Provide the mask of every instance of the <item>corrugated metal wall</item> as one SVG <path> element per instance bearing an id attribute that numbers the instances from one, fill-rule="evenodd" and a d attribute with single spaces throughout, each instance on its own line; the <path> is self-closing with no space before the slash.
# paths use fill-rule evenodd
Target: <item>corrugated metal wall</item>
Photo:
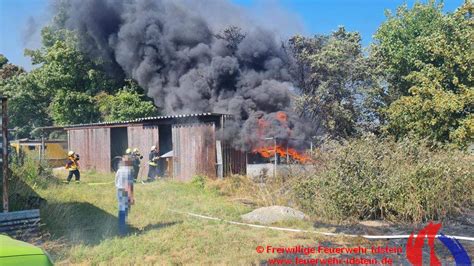
<path id="1" fill-rule="evenodd" d="M 81 129 L 76 129 L 68 130 L 68 143 L 69 149 L 74 151 L 81 156 L 79 161 L 81 169 L 86 170 L 90 170 L 94 169 L 100 172 L 110 172 L 111 168 L 110 139 L 110 128 L 85 128 Z"/>
<path id="2" fill-rule="evenodd" d="M 246 175 L 246 153 L 235 149 L 228 143 L 226 142 L 222 145 L 223 153 L 222 151 L 223 157 L 223 170 L 224 178 L 233 174 Z"/>
<path id="3" fill-rule="evenodd" d="M 194 124 L 176 124 L 172 126 L 172 136 L 174 157 L 173 160 L 173 172 L 174 178 L 181 180 L 190 180 L 193 176 L 201 174 L 212 178 L 216 178 L 216 148 L 215 144 L 216 140 L 215 135 L 215 123 L 196 123 Z"/>
<path id="4" fill-rule="evenodd" d="M 225 116 L 220 119 L 210 118 L 205 121 L 183 121 L 179 123 L 167 121 L 167 125 L 172 124 L 171 134 L 174 157 L 173 162 L 173 177 L 180 180 L 189 180 L 194 176 L 200 174 L 213 178 L 217 176 L 216 145 L 216 131 L 220 125 L 225 124 Z M 68 146 L 81 155 L 81 163 L 82 169 L 95 169 L 101 172 L 111 172 L 111 127 L 105 126 L 103 127 L 73 128 L 68 129 Z M 140 177 L 146 178 L 148 170 L 148 154 L 152 145 L 159 146 L 159 123 L 151 122 L 155 125 L 127 124 L 127 134 L 128 148 L 138 148 L 144 157 L 141 162 Z M 222 153 L 223 173 L 224 177 L 234 174 L 246 174 L 246 153 L 233 149 L 229 142 L 222 142 Z"/>
<path id="5" fill-rule="evenodd" d="M 141 177 L 146 180 L 148 172 L 148 157 L 150 149 L 153 145 L 158 147 L 159 143 L 159 131 L 157 125 L 130 125 L 128 128 L 128 141 L 129 147 L 134 148 L 138 148 L 143 157 L 141 161 L 141 165 L 139 174 L 139 178 Z"/>
<path id="6" fill-rule="evenodd" d="M 247 161 L 246 152 L 234 149 L 232 146 L 231 142 L 228 140 L 222 142 L 223 169 L 223 173 L 224 177 L 226 177 L 235 174 L 246 175 L 247 170 Z M 223 116 L 221 119 L 221 126 L 226 127 L 227 119 L 232 119 L 227 116 Z"/>

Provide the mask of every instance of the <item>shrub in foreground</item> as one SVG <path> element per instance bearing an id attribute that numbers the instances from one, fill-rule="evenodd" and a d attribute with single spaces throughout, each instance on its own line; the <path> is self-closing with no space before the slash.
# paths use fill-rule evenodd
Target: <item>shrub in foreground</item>
<path id="1" fill-rule="evenodd" d="M 379 139 L 372 135 L 343 144 L 334 144 L 315 154 L 315 160 L 318 164 L 318 170 L 297 185 L 295 191 L 295 197 L 303 209 L 324 218 L 341 220 L 354 219 L 383 219 L 401 222 L 417 222 L 429 220 L 441 220 L 455 217 L 472 207 L 474 186 L 473 167 L 473 157 L 456 150 L 431 150 L 425 143 L 406 140 L 398 142 L 386 139 Z"/>
<path id="2" fill-rule="evenodd" d="M 53 177 L 52 172 L 48 165 L 44 161 L 40 163 L 39 161 L 23 154 L 12 154 L 10 166 L 10 177 L 8 183 L 9 211 L 26 210 L 24 209 L 38 208 L 43 201 L 39 195 L 34 190 L 39 187 L 44 188 L 50 184 L 57 183 L 57 180 Z"/>

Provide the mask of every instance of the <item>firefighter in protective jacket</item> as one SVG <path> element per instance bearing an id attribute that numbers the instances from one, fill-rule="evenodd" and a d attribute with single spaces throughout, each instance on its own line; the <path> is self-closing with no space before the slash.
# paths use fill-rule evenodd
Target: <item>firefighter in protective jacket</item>
<path id="1" fill-rule="evenodd" d="M 134 148 L 131 154 L 131 156 L 133 163 L 133 172 L 134 182 L 137 182 L 138 177 L 140 169 L 141 159 L 143 159 L 143 157 L 140 153 L 138 149 L 139 148 Z"/>
<path id="2" fill-rule="evenodd" d="M 69 151 L 68 154 L 67 162 L 65 168 L 70 171 L 69 172 L 66 183 L 68 183 L 71 181 L 73 174 L 75 177 L 75 181 L 76 183 L 80 183 L 80 178 L 79 165 L 78 160 L 79 162 L 79 156 L 77 153 L 76 155 L 74 151 Z"/>
<path id="3" fill-rule="evenodd" d="M 152 146 L 149 155 L 149 163 L 148 161 L 149 166 L 148 177 L 147 181 L 153 181 L 156 179 L 158 167 L 157 161 L 159 160 L 159 152 L 156 146 Z"/>

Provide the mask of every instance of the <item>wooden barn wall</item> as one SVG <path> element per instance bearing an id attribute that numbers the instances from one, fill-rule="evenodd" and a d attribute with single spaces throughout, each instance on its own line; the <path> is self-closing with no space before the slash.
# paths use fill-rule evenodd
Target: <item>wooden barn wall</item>
<path id="1" fill-rule="evenodd" d="M 76 129 L 68 130 L 68 143 L 69 149 L 74 151 L 81 156 L 79 163 L 82 170 L 90 170 L 95 169 L 96 171 L 106 173 L 111 171 L 110 137 L 110 128 L 86 128 L 82 129 Z"/>
<path id="2" fill-rule="evenodd" d="M 196 175 L 205 175 L 212 178 L 216 178 L 216 150 L 215 123 L 196 123 L 194 124 L 176 124 L 172 126 L 172 137 L 174 157 L 173 160 L 173 172 L 174 178 L 181 180 L 189 180 Z"/>
<path id="3" fill-rule="evenodd" d="M 138 177 L 145 179 L 147 178 L 148 170 L 148 157 L 151 147 L 155 145 L 155 146 L 159 147 L 159 130 L 157 125 L 130 125 L 128 128 L 128 143 L 130 148 L 138 148 L 143 157 L 141 161 L 141 165 Z"/>
<path id="4" fill-rule="evenodd" d="M 247 165 L 247 161 L 246 152 L 241 151 L 234 149 L 229 141 L 222 141 L 223 171 L 224 177 L 236 174 L 242 175 L 246 175 Z M 228 117 L 221 117 L 221 126 L 226 127 Z"/>
<path id="5" fill-rule="evenodd" d="M 224 142 L 222 146 L 223 166 L 223 171 L 224 177 L 236 174 L 242 175 L 246 175 L 246 153 L 235 149 L 228 143 Z"/>

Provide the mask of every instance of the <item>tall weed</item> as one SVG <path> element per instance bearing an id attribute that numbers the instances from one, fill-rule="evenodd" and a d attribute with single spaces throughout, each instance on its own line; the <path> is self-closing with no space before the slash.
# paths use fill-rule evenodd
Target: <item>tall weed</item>
<path id="1" fill-rule="evenodd" d="M 35 191 L 38 188 L 44 188 L 53 183 L 57 183 L 57 179 L 53 177 L 51 169 L 46 162 L 42 162 L 21 154 L 19 155 L 14 153 L 11 157 L 10 170 L 10 177 L 8 183 L 9 209 L 12 211 L 36 208 L 44 201 Z"/>
<path id="2" fill-rule="evenodd" d="M 397 142 L 387 139 L 381 139 L 374 136 L 368 136 L 341 144 L 332 144 L 315 153 L 315 162 L 319 163 L 318 171 L 300 181 L 295 190 L 295 197 L 302 208 L 309 212 L 324 218 L 341 220 L 354 219 L 384 219 L 400 222 L 417 222 L 429 220 L 441 220 L 455 217 L 472 207 L 474 186 L 474 178 L 473 157 L 459 151 L 447 149 L 434 151 L 423 142 L 418 142 L 407 140 Z"/>

